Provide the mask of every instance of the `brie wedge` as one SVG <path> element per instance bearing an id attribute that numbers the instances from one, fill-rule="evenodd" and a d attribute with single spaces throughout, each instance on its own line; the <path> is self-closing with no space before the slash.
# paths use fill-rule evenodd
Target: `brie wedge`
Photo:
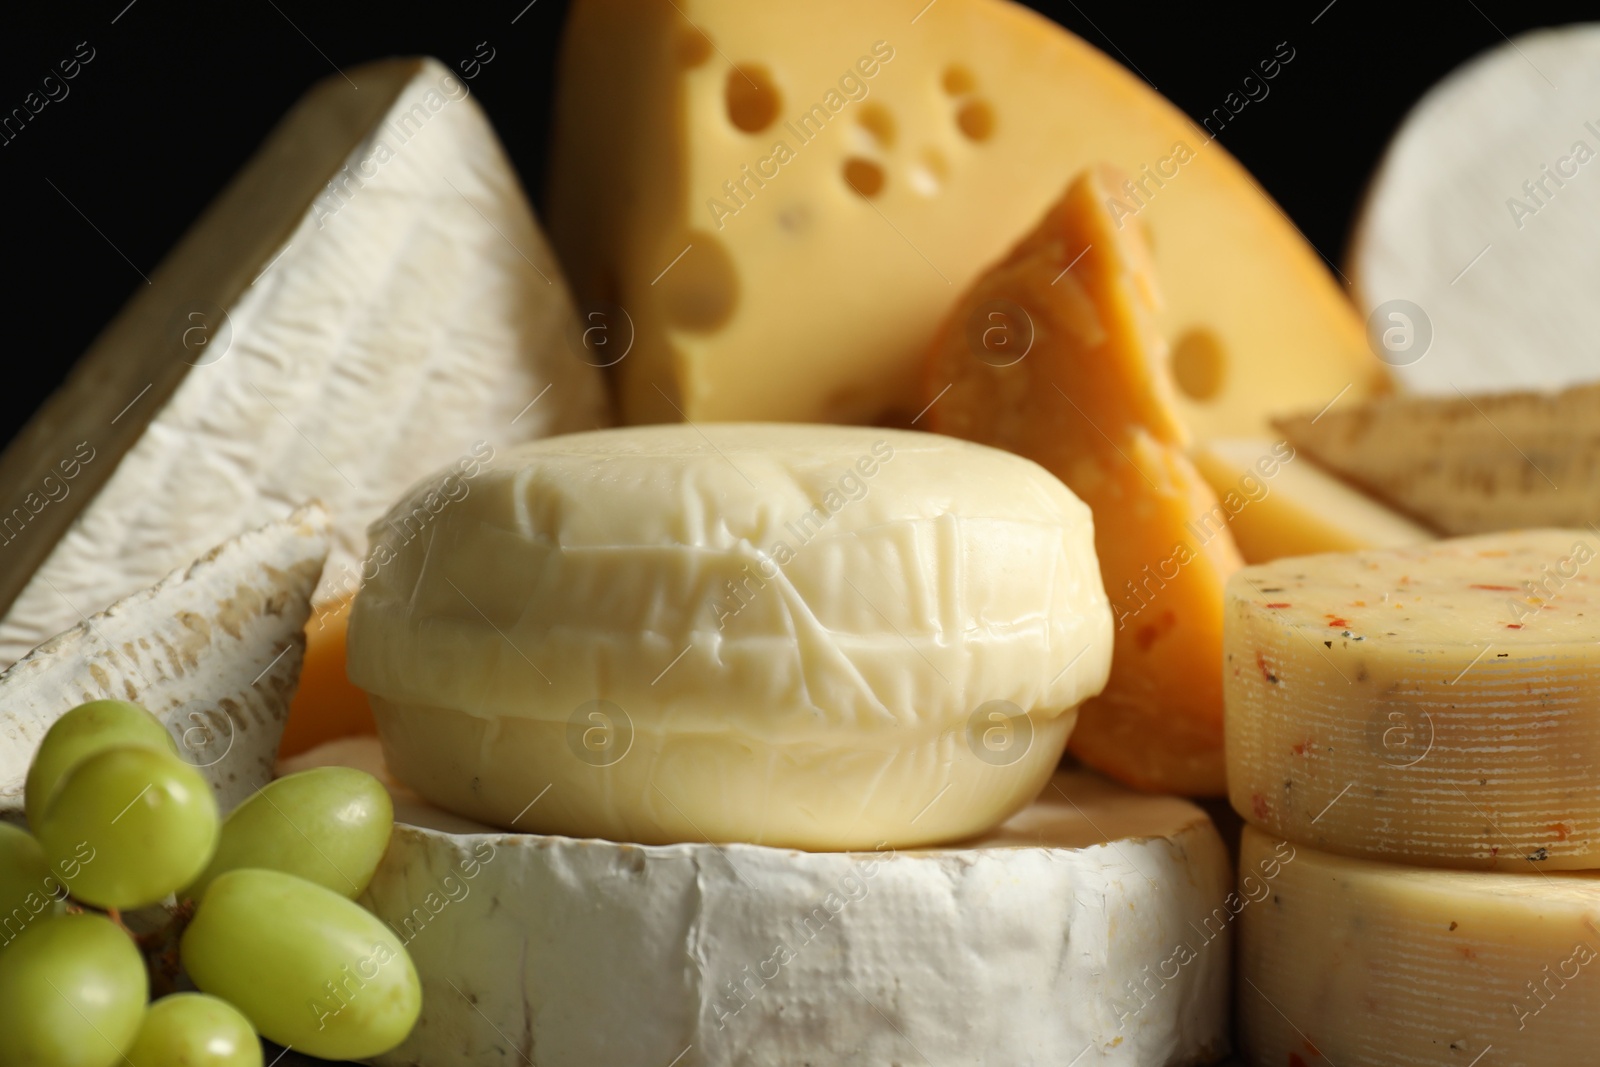
<path id="1" fill-rule="evenodd" d="M 427 59 L 386 61 L 350 70 L 310 90 L 106 330 L 0 460 L 0 647 L 0 666 L 115 600 L 147 585 L 230 535 L 288 514 L 300 500 L 323 499 L 334 520 L 334 546 L 319 598 L 351 593 L 366 569 L 364 529 L 423 471 L 477 459 L 511 443 L 601 424 L 605 406 L 598 369 L 582 360 L 567 290 L 511 168 L 479 107 L 449 70 Z"/>
<path id="2" fill-rule="evenodd" d="M 271 779 L 278 745 L 298 676 L 311 597 L 329 548 L 329 520 L 320 505 L 309 505 L 278 521 L 229 541 L 151 587 L 125 598 L 33 650 L 0 676 L 0 818 L 21 821 L 26 773 L 38 744 L 54 721 L 77 704 L 103 697 L 138 702 L 166 723 L 178 743 L 178 752 L 209 780 L 225 813 Z"/>
<path id="3" fill-rule="evenodd" d="M 363 901 L 404 940 L 424 982 L 424 1013 L 409 1039 L 377 1063 L 418 1067 L 634 1067 L 645 1064 L 709 1067 L 788 1067 L 803 1063 L 1169 1066 L 1212 1063 L 1227 1050 L 1230 940 L 1240 909 L 1227 850 L 1204 812 L 1184 800 L 1135 793 L 1085 771 L 1058 773 L 1039 800 L 992 834 L 959 848 L 811 853 L 749 845 L 644 846 L 493 831 L 435 811 L 394 783 L 398 824 L 386 856 Z M 286 772 L 338 762 L 384 774 L 376 740 L 351 738 L 308 753 L 285 766 Z"/>

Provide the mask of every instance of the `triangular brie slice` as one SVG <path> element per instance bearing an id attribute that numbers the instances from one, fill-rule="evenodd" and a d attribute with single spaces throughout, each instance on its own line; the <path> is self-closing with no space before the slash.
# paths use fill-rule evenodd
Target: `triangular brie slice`
<path id="1" fill-rule="evenodd" d="M 147 584 L 229 536 L 287 514 L 299 500 L 323 499 L 334 519 L 334 546 L 320 598 L 354 591 L 366 549 L 365 529 L 417 478 L 448 464 L 463 464 L 466 480 L 485 456 L 512 443 L 600 424 L 605 404 L 596 358 L 586 364 L 567 291 L 508 160 L 467 87 L 434 60 L 407 58 L 357 68 L 311 89 L 94 344 L 67 380 L 0 459 L 0 610 L 0 666 L 80 619 L 74 606 L 92 612 Z"/>
<path id="2" fill-rule="evenodd" d="M 311 594 L 321 574 L 329 543 L 329 519 L 321 505 L 309 505 L 278 521 L 229 541 L 153 586 L 125 598 L 39 646 L 0 675 L 0 818 L 21 820 L 25 775 L 39 742 L 56 719 L 80 702 L 109 697 L 134 701 L 164 720 L 178 742 L 179 754 L 206 775 L 226 812 L 271 779 L 279 740 L 299 674 Z"/>

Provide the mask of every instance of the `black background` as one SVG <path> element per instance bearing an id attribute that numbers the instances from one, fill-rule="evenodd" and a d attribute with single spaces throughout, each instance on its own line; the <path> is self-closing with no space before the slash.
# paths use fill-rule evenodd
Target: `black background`
<path id="1" fill-rule="evenodd" d="M 96 56 L 69 84 L 70 95 L 46 106 L 14 141 L 0 147 L 0 211 L 4 218 L 0 438 L 8 440 L 117 309 L 305 88 L 338 68 L 385 55 L 431 53 L 455 69 L 485 41 L 496 56 L 471 83 L 536 200 L 541 196 L 554 57 L 567 6 L 564 0 L 367 5 L 298 1 L 96 0 L 0 14 L 0 114 L 6 114 L 86 40 Z M 1502 3 L 1485 0 L 1314 0 L 1259 9 L 1207 3 L 1034 0 L 1031 4 L 1131 67 L 1193 117 L 1208 115 L 1281 40 L 1295 49 L 1295 59 L 1272 84 L 1270 96 L 1249 106 L 1228 124 L 1219 139 L 1250 168 L 1324 256 L 1339 262 L 1362 188 L 1391 132 L 1420 93 L 1464 59 L 1526 29 L 1600 15 L 1596 3 Z M 751 5 L 805 0 L 747 0 Z"/>

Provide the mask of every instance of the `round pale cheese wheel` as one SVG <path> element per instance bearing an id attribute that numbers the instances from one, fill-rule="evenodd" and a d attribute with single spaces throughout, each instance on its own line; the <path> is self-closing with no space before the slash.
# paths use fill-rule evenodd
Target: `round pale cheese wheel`
<path id="1" fill-rule="evenodd" d="M 571 435 L 509 450 L 471 481 L 450 473 L 423 484 L 370 531 L 379 565 L 356 599 L 349 631 L 349 677 L 370 693 L 388 758 L 397 775 L 438 806 L 506 828 L 641 842 L 738 841 L 830 850 L 957 840 L 989 829 L 1037 795 L 1060 756 L 1080 702 L 1103 688 L 1109 669 L 1112 619 L 1097 567 L 1089 509 L 1037 464 L 997 450 L 928 434 L 867 428 L 782 425 L 673 425 Z M 416 535 L 408 518 L 420 509 L 433 517 Z"/>
<path id="2" fill-rule="evenodd" d="M 1238 898 L 1236 1015 L 1243 1059 L 1254 1067 L 1337 1065 L 1341 1067 L 1458 1064 L 1462 1067 L 1548 1067 L 1594 1063 L 1600 1025 L 1600 873 L 1523 874 L 1429 870 L 1334 856 L 1247 827 L 1242 838 Z"/>
<path id="3" fill-rule="evenodd" d="M 1532 31 L 1478 55 L 1432 88 L 1404 119 L 1372 181 L 1352 246 L 1351 265 L 1360 313 L 1368 316 L 1369 343 L 1409 389 L 1447 395 L 1558 387 L 1600 378 L 1593 351 L 1600 320 L 1593 280 L 1600 272 L 1600 156 L 1600 26 L 1592 23 Z"/>
<path id="4" fill-rule="evenodd" d="M 955 848 L 816 853 L 747 845 L 644 846 L 496 832 L 423 807 L 402 788 L 395 793 L 399 826 L 363 901 L 404 941 L 424 983 L 423 1013 L 408 1041 L 376 1062 L 395 1065 L 597 1067 L 840 1064 L 962 1064 L 1136 1067 L 1213 1063 L 1227 1048 L 1230 946 L 1238 910 L 1228 852 L 1206 815 L 1187 800 L 1135 793 L 1086 771 L 1056 774 L 1038 800 L 989 836 Z M 290 769 L 341 762 L 383 772 L 372 739 L 354 739 L 297 758 Z"/>
<path id="5" fill-rule="evenodd" d="M 1600 868 L 1600 569 L 1595 563 L 1600 537 L 1595 531 L 1542 530 L 1476 536 L 1399 549 L 1293 558 L 1245 568 L 1228 585 L 1224 636 L 1227 763 L 1231 803 L 1243 817 L 1272 832 L 1331 852 L 1429 865 L 1510 870 Z"/>

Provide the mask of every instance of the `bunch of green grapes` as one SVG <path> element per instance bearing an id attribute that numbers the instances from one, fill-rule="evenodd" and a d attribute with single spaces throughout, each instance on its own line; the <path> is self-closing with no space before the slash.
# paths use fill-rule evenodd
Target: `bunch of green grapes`
<path id="1" fill-rule="evenodd" d="M 56 722 L 42 742 L 26 779 L 25 812 L 32 833 L 0 822 L 0 1067 L 261 1067 L 260 1035 L 313 1056 L 331 1059 L 367 1058 L 389 1050 L 406 1038 L 421 1012 L 420 982 L 405 948 L 386 926 L 355 902 L 372 878 L 393 830 L 393 805 L 380 782 L 357 769 L 323 768 L 275 780 L 222 820 L 206 780 L 182 758 L 163 724 L 137 704 L 108 700 L 79 705 Z M 159 928 L 135 935 L 122 913 L 167 903 Z M 171 986 L 179 960 L 198 993 L 175 992 L 150 1001 L 151 987 Z"/>

